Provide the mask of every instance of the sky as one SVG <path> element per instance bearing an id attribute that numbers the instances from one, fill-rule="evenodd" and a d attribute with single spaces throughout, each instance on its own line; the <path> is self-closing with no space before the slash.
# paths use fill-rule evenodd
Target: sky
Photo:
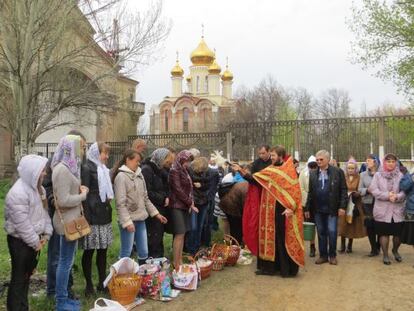
<path id="1" fill-rule="evenodd" d="M 283 87 L 304 87 L 317 97 L 327 88 L 338 88 L 347 90 L 351 98 L 351 109 L 356 114 L 379 107 L 385 103 L 404 104 L 404 98 L 391 83 L 385 83 L 373 75 L 373 71 L 364 71 L 359 64 L 351 64 L 351 42 L 354 37 L 345 21 L 351 17 L 352 0 L 220 0 L 164 0 L 163 16 L 172 21 L 172 28 L 169 36 L 164 43 L 164 48 L 159 55 L 160 60 L 147 67 L 143 68 L 133 77 L 140 82 L 137 92 L 137 99 L 146 103 L 147 110 L 152 104 L 157 104 L 166 96 L 171 95 L 171 87 L 170 70 L 175 65 L 176 53 L 178 50 L 180 64 L 187 76 L 191 64 L 190 54 L 197 46 L 200 41 L 203 23 L 205 41 L 211 49 L 215 48 L 218 63 L 224 71 L 227 56 L 230 70 L 234 73 L 233 91 L 243 85 L 251 89 L 270 73 Z M 140 0 L 132 3 L 138 8 Z"/>

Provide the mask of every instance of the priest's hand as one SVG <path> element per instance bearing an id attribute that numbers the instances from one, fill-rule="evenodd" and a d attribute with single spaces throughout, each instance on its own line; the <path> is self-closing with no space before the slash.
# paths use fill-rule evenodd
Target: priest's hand
<path id="1" fill-rule="evenodd" d="M 310 212 L 306 212 L 304 213 L 305 219 L 310 219 Z"/>
<path id="2" fill-rule="evenodd" d="M 290 209 L 285 209 L 282 213 L 282 215 L 286 215 L 284 216 L 289 217 L 293 215 L 293 211 Z"/>
<path id="3" fill-rule="evenodd" d="M 346 213 L 345 209 L 339 209 L 338 212 L 338 216 L 344 216 Z"/>

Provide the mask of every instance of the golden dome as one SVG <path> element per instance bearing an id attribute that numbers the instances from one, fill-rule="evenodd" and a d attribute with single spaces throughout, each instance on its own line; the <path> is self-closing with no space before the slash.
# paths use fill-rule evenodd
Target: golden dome
<path id="1" fill-rule="evenodd" d="M 179 62 L 177 59 L 176 64 L 173 68 L 172 67 L 171 74 L 174 77 L 182 77 L 184 74 L 184 70 L 180 67 Z"/>
<path id="2" fill-rule="evenodd" d="M 223 73 L 221 77 L 223 81 L 232 81 L 233 79 L 233 74 L 229 71 L 228 66 L 226 66 L 226 70 Z"/>
<path id="3" fill-rule="evenodd" d="M 213 51 L 209 49 L 204 40 L 204 37 L 202 37 L 200 42 L 196 49 L 191 53 L 190 58 L 193 64 L 193 65 L 202 66 L 210 66 L 213 62 L 215 58 L 215 55 Z"/>
<path id="4" fill-rule="evenodd" d="M 191 75 L 188 75 L 186 78 L 186 80 L 187 82 L 191 82 L 192 78 Z"/>
<path id="5" fill-rule="evenodd" d="M 217 63 L 215 59 L 213 63 L 213 64 L 209 66 L 208 71 L 211 74 L 218 74 L 216 75 L 220 74 L 221 70 L 221 68 Z"/>

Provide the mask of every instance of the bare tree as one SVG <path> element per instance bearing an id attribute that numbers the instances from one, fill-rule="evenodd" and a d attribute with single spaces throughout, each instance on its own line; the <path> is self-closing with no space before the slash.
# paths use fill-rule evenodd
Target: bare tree
<path id="1" fill-rule="evenodd" d="M 71 111 L 78 115 L 85 110 L 100 112 L 112 112 L 121 109 L 120 99 L 116 95 L 116 87 L 113 82 L 121 73 L 129 73 L 136 69 L 137 65 L 149 63 L 153 52 L 169 33 L 170 26 L 162 17 L 162 3 L 158 2 L 142 14 L 127 13 L 121 22 L 105 23 L 102 15 L 111 12 L 121 0 L 49 0 L 37 1 L 5 0 L 0 2 L 0 84 L 1 96 L 7 100 L 0 100 L 0 126 L 12 134 L 15 146 L 15 161 L 19 160 L 21 156 L 30 152 L 37 137 L 44 132 L 57 126 L 71 124 L 76 120 L 61 119 L 62 112 Z M 99 30 L 96 34 L 89 20 Z"/>
<path id="2" fill-rule="evenodd" d="M 350 105 L 351 100 L 347 91 L 335 88 L 331 88 L 322 93 L 320 97 L 315 101 L 315 111 L 318 117 L 323 118 L 340 118 L 351 117 Z"/>
<path id="3" fill-rule="evenodd" d="M 298 87 L 289 91 L 289 100 L 290 104 L 295 111 L 297 119 L 301 120 L 305 120 L 310 119 L 314 117 L 314 106 L 313 108 L 314 100 L 312 94 L 310 94 L 308 90 L 302 87 Z"/>

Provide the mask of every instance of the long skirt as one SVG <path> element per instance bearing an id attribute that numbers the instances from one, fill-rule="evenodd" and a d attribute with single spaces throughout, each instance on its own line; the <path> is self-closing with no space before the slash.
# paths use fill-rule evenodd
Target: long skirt
<path id="1" fill-rule="evenodd" d="M 401 236 L 401 241 L 403 244 L 414 245 L 414 214 L 406 214 L 403 225 Z"/>
<path id="2" fill-rule="evenodd" d="M 355 205 L 354 209 L 357 209 L 357 211 L 352 218 L 352 222 L 350 225 L 346 220 L 346 215 L 338 217 L 338 236 L 346 238 L 362 238 L 367 236 L 366 228 L 364 222 L 365 218 L 364 213 L 363 206 L 359 200 Z"/>
<path id="3" fill-rule="evenodd" d="M 271 261 L 263 260 L 258 257 L 257 262 L 257 268 L 263 272 L 267 274 L 276 274 L 278 271 L 282 277 L 296 276 L 299 270 L 299 266 L 291 259 L 287 252 L 285 244 L 285 217 L 286 216 L 282 215 L 284 208 L 277 201 L 276 206 L 276 211 L 275 220 L 276 228 L 275 233 L 276 237 L 275 241 L 276 251 L 275 261 Z"/>

